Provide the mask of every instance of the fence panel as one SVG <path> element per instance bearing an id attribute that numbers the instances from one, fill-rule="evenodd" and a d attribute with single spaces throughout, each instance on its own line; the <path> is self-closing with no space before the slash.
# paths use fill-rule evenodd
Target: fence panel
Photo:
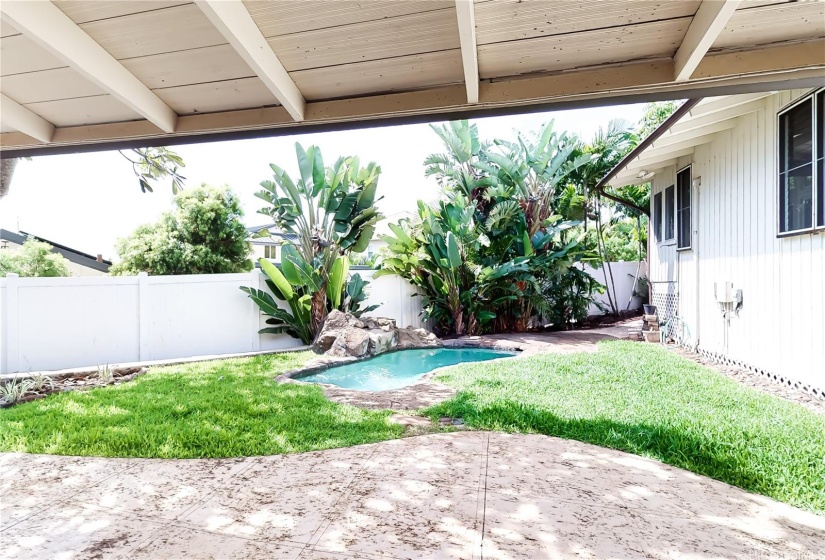
<path id="1" fill-rule="evenodd" d="M 300 341 L 285 335 L 259 335 L 258 330 L 265 326 L 265 320 L 256 305 L 239 290 L 240 286 L 266 287 L 262 274 L 257 270 L 249 273 L 232 274 L 170 276 L 37 278 L 19 278 L 11 275 L 0 280 L 0 373 L 12 373 L 203 356 L 289 348 L 300 345 Z M 365 305 L 382 304 L 372 315 L 394 318 L 399 326 L 430 327 L 420 319 L 421 298 L 415 297 L 416 289 L 398 276 L 374 277 L 374 270 L 352 269 L 370 282 Z M 614 273 L 620 308 L 624 308 L 630 294 L 635 263 L 616 263 Z M 602 269 L 591 273 L 603 282 Z"/>

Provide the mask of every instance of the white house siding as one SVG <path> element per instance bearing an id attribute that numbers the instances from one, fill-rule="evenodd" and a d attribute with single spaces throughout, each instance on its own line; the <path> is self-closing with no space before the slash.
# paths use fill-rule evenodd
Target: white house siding
<path id="1" fill-rule="evenodd" d="M 735 289 L 743 289 L 743 307 L 738 317 L 730 320 L 727 358 L 822 390 L 825 386 L 825 232 L 777 238 L 778 192 L 777 167 L 777 113 L 796 98 L 808 94 L 808 90 L 783 91 L 766 98 L 762 109 L 740 117 L 735 128 L 717 134 L 712 142 L 697 147 L 693 155 L 681 159 L 677 165 L 658 171 L 653 180 L 653 195 L 676 183 L 676 171 L 692 163 L 692 178 L 701 177 L 701 187 L 692 189 L 692 250 L 676 252 L 675 240 L 667 244 L 651 243 L 651 281 L 677 280 L 679 292 L 679 313 L 690 330 L 691 342 L 704 351 L 724 355 L 724 323 L 714 295 L 714 283 L 732 282 Z"/>

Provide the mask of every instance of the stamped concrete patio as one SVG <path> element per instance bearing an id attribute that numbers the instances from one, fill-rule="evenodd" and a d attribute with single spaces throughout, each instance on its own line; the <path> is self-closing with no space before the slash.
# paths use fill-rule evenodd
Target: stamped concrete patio
<path id="1" fill-rule="evenodd" d="M 2 494 L 2 558 L 127 558 L 314 559 L 357 558 L 821 558 L 825 552 L 825 517 L 820 517 L 660 463 L 615 451 L 552 437 L 457 431 L 321 452 L 228 460 L 180 460 L 104 459 L 15 454 L 0 455 Z"/>

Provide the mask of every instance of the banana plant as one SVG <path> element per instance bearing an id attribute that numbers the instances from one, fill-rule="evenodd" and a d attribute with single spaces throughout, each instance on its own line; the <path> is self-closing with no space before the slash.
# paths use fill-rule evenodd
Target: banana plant
<path id="1" fill-rule="evenodd" d="M 316 332 L 326 317 L 329 298 L 340 307 L 341 286 L 347 275 L 335 270 L 335 285 L 331 286 L 333 268 L 338 258 L 365 251 L 375 232 L 375 225 L 384 217 L 375 206 L 377 190 L 381 167 L 372 162 L 362 168 L 358 157 L 340 157 L 333 166 L 326 167 L 319 147 L 313 145 L 306 149 L 296 142 L 295 147 L 300 176 L 294 181 L 285 170 L 276 164 L 270 164 L 274 178 L 260 182 L 262 189 L 255 194 L 268 204 L 258 212 L 270 217 L 281 233 L 293 233 L 297 236 L 296 250 L 305 266 L 283 263 L 285 275 L 288 266 L 297 267 L 296 273 L 301 273 L 307 266 L 319 275 L 311 292 L 311 321 Z M 270 235 L 269 230 L 262 230 L 259 235 Z"/>
<path id="2" fill-rule="evenodd" d="M 285 333 L 299 339 L 305 344 L 311 344 L 315 335 L 311 322 L 311 297 L 307 290 L 307 286 L 298 279 L 297 273 L 293 277 L 294 283 L 287 279 L 286 275 L 267 259 L 262 258 L 258 260 L 262 270 L 267 277 L 266 283 L 272 293 L 246 286 L 240 288 L 258 305 L 263 313 L 271 318 L 265 320 L 270 327 L 262 328 L 258 333 Z M 281 308 L 275 298 L 286 302 L 289 307 L 290 312 Z"/>
<path id="3" fill-rule="evenodd" d="M 371 312 L 379 308 L 381 304 L 375 304 L 362 308 L 361 306 L 367 297 L 365 287 L 371 283 L 363 278 L 357 273 L 351 276 L 342 290 L 340 310 L 360 318 L 363 314 Z"/>

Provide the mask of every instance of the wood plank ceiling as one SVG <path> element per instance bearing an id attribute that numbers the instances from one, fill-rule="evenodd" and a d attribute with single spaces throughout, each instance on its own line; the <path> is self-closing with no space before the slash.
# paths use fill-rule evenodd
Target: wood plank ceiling
<path id="1" fill-rule="evenodd" d="M 56 0 L 50 3 L 4 0 L 0 7 L 0 92 L 15 104 L 14 111 L 0 109 L 0 147 L 3 155 L 70 150 L 85 145 L 173 143 L 199 135 L 260 130 L 273 133 L 301 126 L 338 125 L 373 120 L 530 109 L 560 103 L 570 105 L 633 99 L 676 98 L 706 94 L 723 88 L 732 92 L 825 82 L 825 1 L 729 0 L 729 9 L 705 26 L 710 0 L 687 0 L 304 0 L 300 2 L 246 0 L 226 10 L 208 0 Z M 25 122 L 15 118 L 22 108 L 54 125 L 54 134 L 45 142 L 26 134 Z M 695 63 L 681 70 L 690 78 L 677 82 L 673 58 L 678 54 Z M 251 30 L 261 43 L 250 42 L 249 33 L 233 36 L 240 29 Z M 291 90 L 297 107 L 279 102 Z M 252 44 L 272 50 L 259 53 Z"/>

